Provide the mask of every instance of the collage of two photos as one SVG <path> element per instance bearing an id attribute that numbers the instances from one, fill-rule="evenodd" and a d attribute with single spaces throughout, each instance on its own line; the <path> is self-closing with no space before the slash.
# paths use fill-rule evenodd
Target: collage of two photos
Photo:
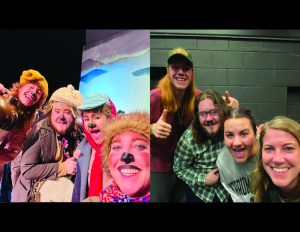
<path id="1" fill-rule="evenodd" d="M 1 202 L 133 202 L 170 203 L 299 202 L 300 198 L 299 174 L 300 170 L 300 58 L 300 30 L 176 30 L 0 30 L 2 43 L 6 45 L 3 50 L 2 64 L 5 69 L 0 82 L 0 150 Z"/>

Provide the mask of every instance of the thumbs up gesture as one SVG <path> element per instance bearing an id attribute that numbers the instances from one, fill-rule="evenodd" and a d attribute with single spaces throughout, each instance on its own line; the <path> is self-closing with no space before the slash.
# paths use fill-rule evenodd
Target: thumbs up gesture
<path id="1" fill-rule="evenodd" d="M 160 118 L 163 122 L 166 122 L 167 112 L 167 111 L 168 110 L 164 109 L 162 114 Z"/>
<path id="2" fill-rule="evenodd" d="M 168 110 L 164 109 L 162 114 L 156 123 L 151 124 L 151 134 L 153 134 L 156 138 L 160 138 L 164 139 L 168 137 L 169 136 L 171 132 L 172 126 L 166 122 L 167 115 L 167 111 Z"/>
<path id="3" fill-rule="evenodd" d="M 257 129 L 256 136 L 258 140 L 260 136 L 260 134 L 264 126 L 264 124 L 259 124 L 261 125 L 256 126 Z"/>
<path id="4" fill-rule="evenodd" d="M 226 104 L 229 104 L 230 102 L 229 98 L 230 96 L 229 91 L 225 91 L 225 99 L 224 99 Z"/>
<path id="5" fill-rule="evenodd" d="M 225 102 L 227 105 L 232 107 L 233 108 L 237 108 L 239 107 L 239 103 L 238 100 L 230 96 L 230 95 L 229 91 L 225 91 L 225 96 L 223 96 L 223 98 Z"/>

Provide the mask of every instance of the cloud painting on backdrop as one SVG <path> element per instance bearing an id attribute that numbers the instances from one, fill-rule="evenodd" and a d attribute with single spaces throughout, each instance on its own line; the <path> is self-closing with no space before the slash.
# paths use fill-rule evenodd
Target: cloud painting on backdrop
<path id="1" fill-rule="evenodd" d="M 104 34 L 110 35 L 101 37 L 102 30 L 93 30 L 93 33 L 100 35 L 100 39 L 84 46 L 83 50 L 81 74 L 79 89 L 84 97 L 92 93 L 101 92 L 106 93 L 112 100 L 116 106 L 118 112 L 120 110 L 126 113 L 131 111 L 142 110 L 150 111 L 150 37 L 149 30 L 119 30 L 116 34 L 106 32 L 110 30 L 103 30 Z"/>

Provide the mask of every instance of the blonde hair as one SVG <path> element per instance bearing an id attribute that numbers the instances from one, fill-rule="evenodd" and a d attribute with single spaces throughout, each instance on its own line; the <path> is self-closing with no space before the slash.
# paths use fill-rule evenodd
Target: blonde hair
<path id="1" fill-rule="evenodd" d="M 271 179 L 264 169 L 262 159 L 262 155 L 263 139 L 268 129 L 276 129 L 281 130 L 293 136 L 297 141 L 300 146 L 300 124 L 294 120 L 283 116 L 277 116 L 270 121 L 266 123 L 261 131 L 259 140 L 260 142 L 260 150 L 256 166 L 253 172 L 252 177 L 251 183 L 252 189 L 254 193 L 254 202 L 260 202 L 267 201 L 266 193 L 270 188 L 272 184 L 272 180 Z M 289 200 L 294 201 L 300 202 L 300 195 L 294 199 Z M 298 180 L 298 185 L 300 188 L 300 178 Z M 298 176 L 300 177 L 300 172 Z"/>
<path id="2" fill-rule="evenodd" d="M 166 74 L 158 83 L 157 87 L 160 88 L 161 92 L 161 99 L 163 107 L 169 111 L 167 112 L 177 112 L 179 108 L 179 107 L 176 100 L 172 83 L 168 74 Z M 192 114 L 194 110 L 194 106 L 196 95 L 196 88 L 194 80 L 194 71 L 193 71 L 191 83 L 190 84 L 185 91 L 183 99 L 183 103 L 181 106 L 184 112 L 188 112 Z"/>
<path id="3" fill-rule="evenodd" d="M 102 155 L 103 163 L 102 161 L 103 170 L 108 174 L 106 175 L 111 176 L 109 168 L 109 156 L 111 148 L 111 142 L 114 137 L 118 134 L 128 131 L 132 131 L 143 135 L 148 139 L 150 144 L 150 117 L 149 113 L 143 112 L 131 112 L 133 113 L 123 114 L 117 115 L 117 117 L 107 124 L 104 133 Z"/>

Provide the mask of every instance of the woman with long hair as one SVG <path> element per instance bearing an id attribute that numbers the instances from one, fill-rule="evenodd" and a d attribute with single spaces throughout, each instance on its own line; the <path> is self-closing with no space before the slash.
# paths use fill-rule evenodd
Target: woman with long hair
<path id="1" fill-rule="evenodd" d="M 48 94 L 48 84 L 44 76 L 37 71 L 32 69 L 23 71 L 19 82 L 13 84 L 12 88 L 8 90 L 0 83 L 0 119 L 1 117 L 0 124 L 0 166 L 3 166 L 4 170 L 1 186 L 1 194 L 0 201 L 10 201 L 10 193 L 12 189 L 11 179 L 10 162 L 14 160 L 21 151 L 29 130 L 37 112 L 46 101 Z"/>
<path id="2" fill-rule="evenodd" d="M 260 135 L 260 152 L 253 175 L 252 184 L 254 195 L 254 202 L 300 202 L 300 124 L 294 120 L 282 116 L 278 116 L 265 124 Z"/>

